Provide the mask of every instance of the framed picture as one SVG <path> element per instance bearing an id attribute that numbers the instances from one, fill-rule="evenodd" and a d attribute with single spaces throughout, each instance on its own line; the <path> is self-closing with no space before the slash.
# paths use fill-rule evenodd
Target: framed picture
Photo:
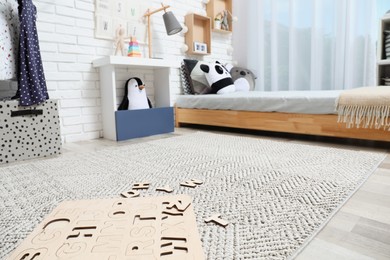
<path id="1" fill-rule="evenodd" d="M 147 9 L 148 8 L 143 9 L 139 3 L 134 3 L 128 2 L 127 9 L 128 7 L 127 13 L 126 11 L 127 19 L 130 20 L 138 20 L 142 15 L 142 9 L 145 13 Z"/>
<path id="2" fill-rule="evenodd" d="M 125 0 L 115 0 L 113 4 L 112 15 L 114 17 L 122 19 L 126 19 L 126 13 L 128 12 L 128 8 L 127 3 Z"/>
<path id="3" fill-rule="evenodd" d="M 123 27 L 127 33 L 126 37 L 135 36 L 142 43 L 146 42 L 146 35 L 147 27 L 143 18 L 143 15 L 146 11 L 148 7 L 139 0 L 95 0 L 96 7 L 95 16 L 95 37 L 103 39 L 113 39 L 115 36 L 115 32 L 119 25 Z"/>
<path id="4" fill-rule="evenodd" d="M 112 10 L 112 6 L 110 2 L 110 0 L 96 0 L 96 14 L 103 15 L 111 15 Z"/>
<path id="5" fill-rule="evenodd" d="M 194 52 L 203 53 L 207 53 L 207 45 L 206 43 L 194 42 Z"/>
<path id="6" fill-rule="evenodd" d="M 111 16 L 98 15 L 97 17 L 96 15 L 96 27 L 95 36 L 96 38 L 109 39 L 113 39 L 113 22 Z"/>

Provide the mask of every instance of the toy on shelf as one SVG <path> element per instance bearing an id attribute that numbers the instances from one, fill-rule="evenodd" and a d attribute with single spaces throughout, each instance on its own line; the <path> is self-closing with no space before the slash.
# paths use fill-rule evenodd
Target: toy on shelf
<path id="1" fill-rule="evenodd" d="M 220 14 L 216 16 L 214 20 L 214 29 L 221 30 L 221 16 Z"/>
<path id="2" fill-rule="evenodd" d="M 136 27 L 134 27 L 134 28 L 133 36 L 130 36 L 130 39 L 128 48 L 128 52 L 127 56 L 130 57 L 140 57 L 142 56 L 140 50 L 139 44 L 135 36 L 134 35 L 136 35 Z"/>
<path id="3" fill-rule="evenodd" d="M 119 51 L 123 57 L 124 56 L 126 55 L 124 49 L 124 45 L 126 38 L 124 37 L 125 35 L 125 29 L 121 26 L 123 25 L 119 25 L 119 26 L 116 30 L 116 35 L 114 41 L 116 49 L 115 50 L 115 54 L 116 56 Z"/>
<path id="4" fill-rule="evenodd" d="M 226 10 L 225 10 L 221 13 L 223 13 L 221 24 L 221 29 L 229 31 L 228 15 L 228 11 Z"/>
<path id="5" fill-rule="evenodd" d="M 134 36 L 130 37 L 130 40 L 128 48 L 128 52 L 127 56 L 130 57 L 140 57 L 142 56 L 140 50 L 138 42 Z"/>
<path id="6" fill-rule="evenodd" d="M 216 15 L 215 20 L 214 18 L 215 23 L 214 28 L 216 29 L 229 30 L 228 15 L 228 11 L 226 10 L 224 10 L 222 11 Z"/>
<path id="7" fill-rule="evenodd" d="M 229 22 L 235 22 L 239 19 L 237 17 L 232 15 L 232 13 L 228 10 L 223 10 L 216 15 L 214 19 L 214 29 L 220 30 L 231 31 L 232 28 L 229 26 Z"/>

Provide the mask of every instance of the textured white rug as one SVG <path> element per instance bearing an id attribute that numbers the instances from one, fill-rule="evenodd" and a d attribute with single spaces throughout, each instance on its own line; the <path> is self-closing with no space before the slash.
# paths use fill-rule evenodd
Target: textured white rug
<path id="1" fill-rule="evenodd" d="M 319 230 L 375 169 L 384 158 L 385 154 L 297 144 L 286 142 L 203 133 L 187 135 L 102 150 L 97 152 L 55 158 L 31 162 L 0 168 L 0 259 L 2 259 L 20 243 L 33 229 L 61 200 L 118 197 L 120 193 L 131 189 L 133 182 L 148 181 L 152 183 L 151 189 L 142 192 L 142 196 L 166 195 L 155 191 L 156 186 L 167 185 L 175 188 L 174 194 L 190 194 L 194 199 L 194 204 L 199 229 L 207 259 L 284 259 L 293 257 Z M 221 213 L 223 217 L 232 223 L 225 228 L 212 224 L 205 224 L 203 219 L 215 212 Z M 204 184 L 194 189 L 179 186 L 179 183 L 192 178 L 204 180 Z"/>

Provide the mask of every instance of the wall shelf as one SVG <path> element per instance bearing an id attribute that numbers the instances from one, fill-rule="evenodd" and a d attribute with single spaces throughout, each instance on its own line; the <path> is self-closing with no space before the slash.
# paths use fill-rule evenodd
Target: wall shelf
<path id="1" fill-rule="evenodd" d="M 171 69 L 177 69 L 181 66 L 179 61 L 174 61 L 158 59 L 135 58 L 120 56 L 106 56 L 93 61 L 93 67 L 100 68 L 100 81 L 102 109 L 103 137 L 107 139 L 114 140 L 122 140 L 132 138 L 173 131 L 173 109 L 171 107 L 170 95 Z M 158 109 L 147 109 L 147 111 L 137 110 L 117 111 L 116 94 L 116 67 L 126 67 L 136 69 L 152 69 L 154 74 L 155 107 Z M 151 119 L 143 122 L 134 118 L 142 119 L 146 117 L 155 118 L 166 118 L 170 122 L 165 122 L 163 126 L 160 121 Z M 147 131 L 142 131 L 138 130 L 143 126 Z M 131 129 L 131 123 L 135 129 Z M 135 121 L 129 123 L 130 119 Z M 129 130 L 126 132 L 125 126 Z"/>
<path id="2" fill-rule="evenodd" d="M 390 59 L 385 59 L 387 60 L 380 60 L 378 61 L 378 65 L 390 65 Z"/>
<path id="3" fill-rule="evenodd" d="M 207 14 L 213 22 L 212 25 L 212 29 L 215 30 L 214 25 L 214 20 L 216 16 L 220 13 L 225 10 L 227 10 L 231 13 L 228 15 L 233 14 L 232 7 L 232 0 L 209 0 L 209 2 L 207 5 Z M 229 26 L 229 30 L 220 30 L 216 29 L 218 33 L 219 32 L 221 31 L 226 32 L 232 32 L 233 30 L 232 17 L 229 17 L 228 21 Z"/>
<path id="4" fill-rule="evenodd" d="M 230 34 L 233 32 L 231 31 L 224 30 L 218 29 L 212 29 L 213 32 L 226 34 Z"/>
<path id="5" fill-rule="evenodd" d="M 134 67 L 150 69 L 159 68 L 180 68 L 180 62 L 172 60 L 157 59 L 139 58 L 130 57 L 122 56 L 106 56 L 93 61 L 93 67 L 101 67 L 109 65 Z"/>
<path id="6" fill-rule="evenodd" d="M 191 55 L 191 54 L 198 55 L 209 55 L 211 52 L 211 21 L 209 17 L 204 16 L 196 14 L 189 14 L 185 16 L 185 23 L 188 28 L 188 32 L 185 35 L 185 42 L 188 47 L 187 53 Z M 194 42 L 205 43 L 207 46 L 207 52 L 199 52 L 194 49 Z"/>
<path id="7" fill-rule="evenodd" d="M 377 56 L 377 85 L 384 85 L 384 81 L 383 78 L 389 78 L 390 76 L 390 59 L 386 59 L 388 58 L 386 54 L 385 35 L 384 31 L 390 31 L 390 17 L 389 15 L 385 15 L 381 20 L 380 24 L 378 41 Z"/>

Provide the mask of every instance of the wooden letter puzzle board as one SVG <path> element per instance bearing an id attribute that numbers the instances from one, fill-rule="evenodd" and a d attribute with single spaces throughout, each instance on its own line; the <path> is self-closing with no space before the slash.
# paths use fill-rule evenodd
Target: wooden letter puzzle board
<path id="1" fill-rule="evenodd" d="M 190 196 L 184 195 L 126 199 L 125 198 L 97 200 L 67 201 L 60 204 L 24 241 L 10 256 L 9 259 L 25 260 L 58 259 L 97 260 L 101 259 L 108 260 L 143 260 L 149 259 L 202 260 L 204 257 Z"/>

